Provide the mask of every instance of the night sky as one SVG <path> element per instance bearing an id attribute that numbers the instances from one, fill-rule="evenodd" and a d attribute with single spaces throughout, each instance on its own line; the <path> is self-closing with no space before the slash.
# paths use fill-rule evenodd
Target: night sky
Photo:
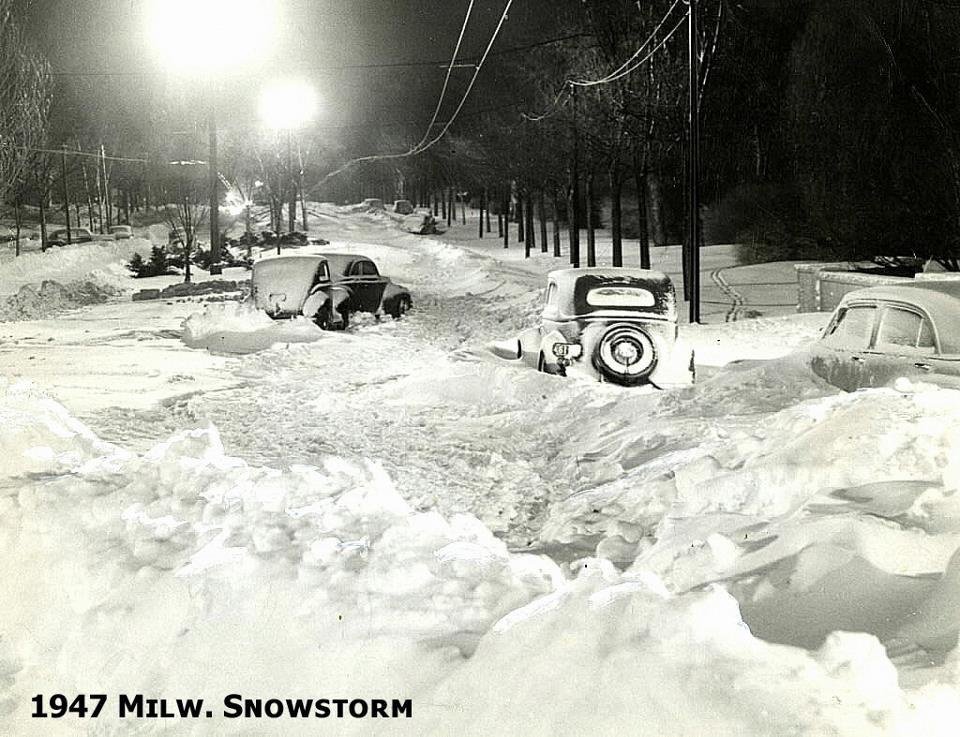
<path id="1" fill-rule="evenodd" d="M 253 115 L 257 91 L 264 81 L 284 75 L 303 76 L 314 83 L 324 104 L 318 126 L 337 126 L 375 120 L 386 123 L 429 119 L 469 0 L 276 0 L 281 12 L 281 27 L 272 56 L 259 68 L 221 81 L 227 108 L 237 116 Z M 96 107 L 108 106 L 117 124 L 149 113 L 171 84 L 145 32 L 146 0 L 21 0 L 19 9 L 27 27 L 50 60 L 57 79 L 59 114 L 70 116 L 89 98 L 100 99 Z M 516 0 L 494 49 L 505 49 L 549 38 L 557 33 L 554 15 L 547 0 Z M 502 11 L 505 0 L 477 0 L 461 55 L 480 56 Z M 467 109 L 503 104 L 490 85 L 496 60 L 492 56 Z M 471 70 L 456 71 L 452 90 L 463 90 Z M 407 63 L 418 65 L 343 70 L 348 65 L 397 65 Z M 437 66 L 422 66 L 426 61 L 439 61 Z"/>

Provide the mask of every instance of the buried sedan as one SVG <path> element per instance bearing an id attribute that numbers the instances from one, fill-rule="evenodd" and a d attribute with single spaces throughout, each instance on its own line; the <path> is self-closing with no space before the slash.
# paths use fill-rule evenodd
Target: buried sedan
<path id="1" fill-rule="evenodd" d="M 960 281 L 918 281 L 908 285 L 881 286 L 852 291 L 843 297 L 822 336 L 811 347 L 813 371 L 832 385 L 847 391 L 888 385 L 902 377 L 960 389 Z"/>
<path id="2" fill-rule="evenodd" d="M 583 365 L 604 380 L 626 386 L 650 385 L 660 388 L 692 383 L 694 376 L 693 352 L 678 337 L 675 291 L 667 275 L 651 270 L 619 268 L 581 268 L 550 272 L 539 324 L 523 332 L 514 340 L 495 344 L 493 351 L 500 357 L 521 360 L 543 372 L 564 375 L 570 366 Z"/>
<path id="3" fill-rule="evenodd" d="M 290 256 L 263 259 L 253 264 L 252 281 L 252 298 L 257 308 L 265 311 L 273 318 L 291 318 L 301 315 L 312 319 L 323 329 L 343 329 L 348 326 L 351 313 L 368 312 L 379 316 L 386 312 L 396 318 L 402 317 L 411 306 L 411 297 L 408 290 L 380 274 L 372 261 L 362 256 L 348 255 L 319 254 Z"/>

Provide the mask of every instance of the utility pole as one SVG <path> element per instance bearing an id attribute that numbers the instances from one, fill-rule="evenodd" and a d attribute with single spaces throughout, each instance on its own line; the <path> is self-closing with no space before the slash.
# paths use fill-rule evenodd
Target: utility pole
<path id="1" fill-rule="evenodd" d="M 572 202 L 571 212 L 568 216 L 571 222 L 570 241 L 570 262 L 573 268 L 580 268 L 580 251 L 579 234 L 580 224 L 579 203 L 580 199 L 579 184 L 579 140 L 577 113 L 577 86 L 571 83 L 572 103 L 573 158 L 572 169 L 571 196 Z"/>
<path id="2" fill-rule="evenodd" d="M 209 214 L 210 236 L 210 275 L 216 275 L 222 274 L 220 250 L 219 223 L 219 186 L 217 138 L 216 101 L 216 91 L 212 81 L 209 86 L 209 117 L 208 121 L 209 131 Z"/>
<path id="3" fill-rule="evenodd" d="M 689 319 L 690 323 L 700 323 L 700 268 L 699 165 L 699 111 L 698 106 L 699 84 L 699 48 L 697 16 L 698 0 L 688 0 L 689 92 L 688 147 L 688 169 L 689 205 L 688 222 L 689 276 L 688 280 L 690 304 Z"/>
<path id="4" fill-rule="evenodd" d="M 67 179 L 67 161 L 66 156 L 67 148 L 66 144 L 62 144 L 61 159 L 63 197 L 64 201 L 63 206 L 66 221 L 67 243 L 72 244 L 72 235 L 71 231 L 69 205 L 70 207 L 69 189 Z"/>
<path id="5" fill-rule="evenodd" d="M 292 133 L 288 127 L 286 144 L 287 148 L 288 192 L 288 232 L 294 232 L 296 229 L 296 214 L 297 184 L 293 174 L 292 143 L 291 139 Z"/>

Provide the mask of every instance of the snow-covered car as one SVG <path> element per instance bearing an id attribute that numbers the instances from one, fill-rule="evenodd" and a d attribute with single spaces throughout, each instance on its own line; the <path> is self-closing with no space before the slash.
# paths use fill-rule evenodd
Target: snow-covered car
<path id="1" fill-rule="evenodd" d="M 651 385 L 659 388 L 691 384 L 695 373 L 693 351 L 678 336 L 676 297 L 672 282 L 665 274 L 650 270 L 619 268 L 582 268 L 553 271 L 549 274 L 540 320 L 537 326 L 524 331 L 514 340 L 495 344 L 493 351 L 500 357 L 520 360 L 547 373 L 564 375 L 572 364 L 587 366 L 602 379 L 625 386 Z"/>
<path id="2" fill-rule="evenodd" d="M 14 231 L 8 227 L 0 224 L 0 243 L 5 242 L 13 241 L 16 237 Z"/>
<path id="3" fill-rule="evenodd" d="M 74 243 L 82 243 L 94 241 L 94 236 L 88 228 L 82 227 L 72 227 L 69 232 L 69 242 Z M 48 239 L 48 245 L 53 246 L 63 246 L 68 244 L 68 230 L 64 228 L 52 231 Z"/>
<path id="4" fill-rule="evenodd" d="M 811 348 L 811 365 L 814 372 L 829 383 L 843 390 L 852 391 L 860 388 L 885 386 L 902 377 L 960 389 L 960 282 L 942 281 L 920 281 L 909 285 L 881 286 L 852 291 L 843 297 L 821 337 Z"/>
<path id="5" fill-rule="evenodd" d="M 133 237 L 132 227 L 129 225 L 121 225 L 110 226 L 109 232 L 116 240 L 129 239 Z"/>
<path id="6" fill-rule="evenodd" d="M 396 200 L 393 209 L 394 213 L 405 215 L 413 214 L 415 209 L 412 203 L 408 200 Z"/>
<path id="7" fill-rule="evenodd" d="M 273 318 L 290 318 L 302 315 L 312 319 L 323 329 L 342 329 L 347 327 L 352 312 L 367 312 L 379 315 L 386 313 L 398 318 L 405 314 L 413 303 L 409 291 L 378 272 L 376 265 L 368 258 L 351 254 L 320 254 L 276 257 L 258 261 L 253 265 L 252 280 L 252 298 L 257 308 L 265 311 Z"/>

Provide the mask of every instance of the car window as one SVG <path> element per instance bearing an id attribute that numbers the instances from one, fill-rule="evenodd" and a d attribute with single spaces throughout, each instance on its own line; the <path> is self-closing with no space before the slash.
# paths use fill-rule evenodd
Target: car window
<path id="1" fill-rule="evenodd" d="M 557 302 L 558 290 L 556 283 L 549 283 L 545 296 L 545 306 L 555 306 Z"/>
<path id="2" fill-rule="evenodd" d="M 329 280 L 329 271 L 327 262 L 323 262 L 318 265 L 316 273 L 314 279 L 314 283 L 322 282 Z"/>
<path id="3" fill-rule="evenodd" d="M 372 262 L 368 261 L 364 261 L 359 264 L 360 268 L 360 274 L 367 276 L 375 276 L 379 275 L 376 266 Z"/>
<path id="4" fill-rule="evenodd" d="M 586 298 L 587 304 L 596 307 L 624 307 L 635 308 L 652 307 L 656 303 L 653 294 L 648 290 L 637 287 L 617 286 L 608 286 L 591 289 L 587 294 Z"/>
<path id="5" fill-rule="evenodd" d="M 882 313 L 875 343 L 876 350 L 893 352 L 904 351 L 933 353 L 934 346 L 932 330 L 924 317 L 913 311 L 899 308 L 887 307 Z"/>
<path id="6" fill-rule="evenodd" d="M 858 305 L 842 309 L 829 327 L 822 340 L 824 344 L 834 347 L 849 350 L 865 350 L 869 345 L 877 310 L 875 305 Z"/>

